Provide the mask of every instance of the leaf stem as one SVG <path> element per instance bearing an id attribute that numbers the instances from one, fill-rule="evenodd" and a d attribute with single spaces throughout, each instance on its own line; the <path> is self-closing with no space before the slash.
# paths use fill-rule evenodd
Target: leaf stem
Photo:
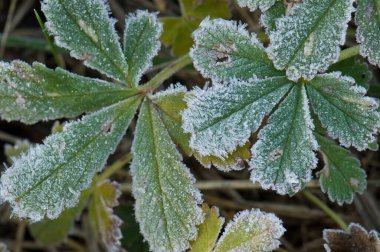
<path id="1" fill-rule="evenodd" d="M 45 38 L 48 43 L 52 53 L 54 60 L 59 67 L 64 68 L 65 68 L 64 60 L 63 59 L 61 55 L 57 53 L 57 48 L 53 42 L 50 38 L 48 33 L 42 20 L 37 11 L 34 8 L 34 12 L 37 20 L 41 28 Z"/>
<path id="2" fill-rule="evenodd" d="M 349 232 L 349 230 L 348 226 L 344 220 L 336 213 L 323 202 L 318 198 L 310 192 L 306 190 L 304 190 L 302 191 L 305 197 L 319 207 L 331 218 L 336 222 L 341 229 L 347 232 Z"/>
<path id="3" fill-rule="evenodd" d="M 361 46 L 357 45 L 346 49 L 342 51 L 341 51 L 338 61 L 339 62 L 352 57 L 358 55 L 359 55 L 360 51 L 360 47 Z"/>
<path id="4" fill-rule="evenodd" d="M 153 91 L 157 88 L 166 80 L 174 74 L 191 63 L 191 59 L 187 53 L 185 56 L 183 56 L 167 66 L 152 79 L 148 82 L 140 87 L 140 90 L 146 93 Z"/>
<path id="5" fill-rule="evenodd" d="M 105 180 L 112 176 L 114 173 L 122 168 L 128 163 L 130 162 L 133 156 L 132 153 L 128 153 L 116 161 L 111 165 L 107 168 L 105 169 L 103 173 L 99 175 L 98 180 L 101 181 Z"/>

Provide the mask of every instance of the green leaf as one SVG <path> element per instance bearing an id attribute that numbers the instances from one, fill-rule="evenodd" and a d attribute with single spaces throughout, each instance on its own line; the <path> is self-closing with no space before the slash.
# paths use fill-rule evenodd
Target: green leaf
<path id="1" fill-rule="evenodd" d="M 118 199 L 121 194 L 121 192 L 117 183 L 112 183 L 108 181 L 96 181 L 93 189 L 93 191 L 91 199 L 89 203 L 89 214 L 94 233 L 100 236 L 101 240 L 108 251 L 121 251 L 121 242 L 122 234 L 120 228 L 122 221 L 118 216 L 113 213 L 113 208 L 119 205 Z"/>
<path id="2" fill-rule="evenodd" d="M 188 240 L 194 240 L 197 236 L 197 230 L 196 225 L 201 224 L 204 218 L 201 210 L 198 205 L 202 200 L 199 192 L 194 185 L 195 180 L 182 162 L 180 156 L 156 110 L 148 101 L 145 101 L 142 106 L 136 128 L 135 138 L 133 142 L 132 151 L 134 156 L 131 168 L 133 194 L 136 200 L 135 210 L 137 219 L 140 224 L 141 231 L 145 239 L 149 242 L 151 251 L 182 251 L 188 248 L 189 244 Z"/>
<path id="3" fill-rule="evenodd" d="M 255 35 L 250 33 L 245 29 L 246 25 L 241 25 L 234 21 L 228 21 L 220 19 L 211 20 L 205 19 L 194 33 L 195 46 L 191 50 L 190 55 L 193 59 L 194 65 L 202 74 L 205 78 L 212 78 L 215 80 L 220 80 L 237 78 L 244 80 L 255 78 L 262 78 L 283 75 L 283 73 L 275 69 L 272 63 L 269 59 L 262 44 L 258 41 Z"/>
<path id="4" fill-rule="evenodd" d="M 206 204 L 202 204 L 202 209 L 205 215 L 205 220 L 202 224 L 198 226 L 198 237 L 195 241 L 191 242 L 191 247 L 190 252 L 212 252 L 213 248 L 215 247 L 216 243 L 218 237 L 224 222 L 224 218 L 219 216 L 219 209 L 215 207 L 209 208 Z"/>
<path id="5" fill-rule="evenodd" d="M 128 74 L 128 66 L 124 58 L 117 33 L 114 28 L 115 20 L 109 18 L 109 7 L 105 0 L 74 0 L 70 1 L 60 0 L 44 0 L 42 3 L 42 9 L 47 19 L 46 27 L 55 38 L 55 43 L 59 46 L 68 49 L 73 57 L 80 60 L 83 60 L 85 65 L 89 67 L 97 70 L 118 81 L 125 82 Z"/>
<path id="6" fill-rule="evenodd" d="M 369 62 L 374 65 L 380 66 L 380 9 L 380 0 L 359 0 L 356 15 L 356 22 L 358 26 L 357 31 L 357 39 L 360 44 L 360 53 L 363 57 L 367 57 Z"/>
<path id="7" fill-rule="evenodd" d="M 31 124 L 43 120 L 51 120 L 65 117 L 72 118 L 86 112 L 95 111 L 137 94 L 138 90 L 134 89 L 127 89 L 101 80 L 82 77 L 66 71 L 60 68 L 52 70 L 39 63 L 35 63 L 31 66 L 25 62 L 17 61 L 10 63 L 0 62 L 0 114 L 2 118 L 9 121 L 14 120 L 19 120 L 24 123 Z"/>
<path id="8" fill-rule="evenodd" d="M 337 62 L 329 67 L 328 72 L 341 72 L 343 76 L 348 76 L 353 77 L 357 85 L 359 85 L 363 87 L 367 90 L 369 89 L 369 82 L 372 78 L 372 73 L 369 69 L 367 64 L 364 64 L 360 62 L 359 57 L 352 57 L 345 60 Z"/>
<path id="9" fill-rule="evenodd" d="M 193 152 L 189 146 L 190 134 L 184 132 L 182 128 L 182 118 L 181 113 L 187 106 L 184 98 L 187 91 L 185 86 L 173 85 L 164 91 L 159 92 L 151 97 L 153 104 L 155 104 L 158 113 L 162 121 L 172 140 L 187 156 L 191 156 Z"/>
<path id="10" fill-rule="evenodd" d="M 164 31 L 160 40 L 167 46 L 172 46 L 172 53 L 179 56 L 186 54 L 194 43 L 191 37 L 192 32 L 197 28 L 203 19 L 207 17 L 216 18 L 230 18 L 230 12 L 228 6 L 228 0 L 205 0 L 201 1 L 195 0 L 180 0 L 182 16 L 180 17 L 166 17 L 161 19 L 164 25 Z"/>
<path id="11" fill-rule="evenodd" d="M 327 74 L 319 75 L 316 78 L 306 85 L 310 101 L 315 112 L 321 121 L 322 125 L 328 130 L 328 135 L 335 139 L 339 139 L 341 145 L 345 147 L 353 146 L 359 150 L 363 150 L 367 148 L 370 143 L 374 141 L 380 125 L 380 115 L 376 110 L 378 106 L 377 102 L 372 98 L 364 96 L 366 92 L 365 88 L 355 85 L 354 79 L 342 76 L 336 72 Z"/>
<path id="12" fill-rule="evenodd" d="M 259 209 L 252 209 L 251 211 L 245 210 L 235 215 L 234 220 L 228 223 L 223 234 L 218 241 L 217 245 L 214 252 L 242 251 L 259 252 L 271 251 L 278 248 L 280 244 L 279 240 L 285 231 L 281 220 L 277 218 L 274 214 L 261 212 Z"/>
<path id="13" fill-rule="evenodd" d="M 263 13 L 260 20 L 262 24 L 263 24 L 266 30 L 266 33 L 269 34 L 274 31 L 276 30 L 276 21 L 280 18 L 285 17 L 286 13 L 286 7 L 283 1 L 276 1 L 276 3 Z"/>
<path id="14" fill-rule="evenodd" d="M 313 79 L 317 73 L 325 71 L 332 63 L 337 61 L 340 50 L 339 46 L 344 44 L 348 21 L 351 19 L 351 14 L 353 11 L 353 4 L 354 0 L 305 0 L 305 1 L 289 10 L 290 15 L 279 19 L 276 23 L 277 31 L 270 33 L 270 39 L 271 43 L 268 49 L 268 55 L 273 61 L 277 69 L 286 69 L 287 74 L 290 79 L 295 81 L 302 77 L 308 80 Z"/>
<path id="15" fill-rule="evenodd" d="M 160 43 L 159 39 L 162 32 L 162 24 L 157 21 L 157 14 L 139 10 L 134 13 L 129 15 L 126 20 L 126 25 L 124 33 L 124 54 L 129 67 L 128 72 L 128 83 L 130 83 L 134 86 L 137 86 L 143 73 L 151 66 L 153 57 L 156 56 L 160 47 Z"/>
<path id="16" fill-rule="evenodd" d="M 0 197 L 10 202 L 14 214 L 21 218 L 27 218 L 33 221 L 38 221 L 46 217 L 52 219 L 57 218 L 64 209 L 72 207 L 78 203 L 80 192 L 89 186 L 94 175 L 103 168 L 108 157 L 115 149 L 133 117 L 140 101 L 139 97 L 131 98 L 86 116 L 80 120 L 66 124 L 63 131 L 50 136 L 45 139 L 43 145 L 37 145 L 30 149 L 28 153 L 15 161 L 12 167 L 8 169 L 1 177 Z"/>
<path id="17" fill-rule="evenodd" d="M 51 220 L 46 218 L 41 221 L 34 223 L 32 223 L 29 227 L 32 236 L 40 243 L 47 245 L 59 245 L 67 236 L 72 229 L 76 218 L 79 215 L 88 199 L 91 190 L 87 190 L 82 192 L 80 197 L 79 202 L 75 207 L 71 208 L 65 209 L 62 213 L 57 219 Z"/>
<path id="18" fill-rule="evenodd" d="M 320 146 L 320 151 L 322 152 L 325 165 L 323 169 L 320 173 L 320 182 L 322 191 L 328 194 L 330 200 L 336 202 L 340 205 L 344 203 L 352 203 L 355 193 L 362 193 L 365 189 L 367 184 L 365 171 L 360 166 L 360 161 L 354 157 L 352 155 L 349 151 L 337 145 L 332 141 L 318 134 L 315 135 Z"/>
<path id="19" fill-rule="evenodd" d="M 314 125 L 310 115 L 308 101 L 304 85 L 296 84 L 280 106 L 269 119 L 269 123 L 260 131 L 258 137 L 259 139 L 252 148 L 252 157 L 250 164 L 252 171 L 251 176 L 251 180 L 255 182 L 259 182 L 264 189 L 274 189 L 280 194 L 288 194 L 292 195 L 299 191 L 307 182 L 311 180 L 311 169 L 315 168 L 317 164 L 317 160 L 314 152 L 317 148 L 317 143 L 313 134 Z"/>
<path id="20" fill-rule="evenodd" d="M 19 157 L 24 153 L 28 151 L 31 145 L 31 144 L 28 140 L 24 139 L 26 140 L 16 140 L 15 144 L 13 145 L 8 144 L 4 145 L 4 153 L 7 158 L 7 162 L 10 164 L 13 164 L 13 160 L 14 160 Z"/>
<path id="21" fill-rule="evenodd" d="M 183 113 L 183 127 L 185 131 L 191 133 L 190 146 L 197 151 L 203 156 L 212 155 L 222 158 L 225 158 L 239 146 L 243 146 L 248 140 L 252 133 L 258 129 L 266 115 L 270 113 L 282 97 L 287 93 L 291 86 L 291 84 L 286 77 L 275 77 L 263 80 L 243 82 L 233 82 L 226 86 L 217 85 L 207 90 L 195 89 L 187 98 L 188 107 Z"/>
<path id="22" fill-rule="evenodd" d="M 238 4 L 242 7 L 248 7 L 252 12 L 259 8 L 262 10 L 260 11 L 266 11 L 275 4 L 277 0 L 238 0 Z"/>

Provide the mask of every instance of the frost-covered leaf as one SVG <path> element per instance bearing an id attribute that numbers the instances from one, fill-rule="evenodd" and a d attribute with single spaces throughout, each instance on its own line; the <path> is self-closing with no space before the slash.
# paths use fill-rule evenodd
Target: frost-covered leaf
<path id="1" fill-rule="evenodd" d="M 205 19 L 200 25 L 198 29 L 193 34 L 195 44 L 190 53 L 195 66 L 205 77 L 210 78 L 219 79 L 219 80 L 236 78 L 246 80 L 257 77 L 261 78 L 283 75 L 285 74 L 275 69 L 272 63 L 269 59 L 262 44 L 258 41 L 255 35 L 250 33 L 246 30 L 246 26 L 233 21 L 228 21 L 221 19 L 217 19 L 213 20 Z"/>
<path id="2" fill-rule="evenodd" d="M 306 85 L 310 101 L 315 112 L 318 116 L 323 126 L 328 129 L 328 135 L 335 139 L 338 138 L 341 144 L 345 147 L 355 146 L 358 150 L 363 150 L 367 148 L 369 144 L 375 140 L 374 136 L 378 131 L 380 124 L 380 115 L 376 110 L 378 106 L 377 102 L 372 98 L 364 96 L 366 92 L 365 88 L 355 85 L 355 81 L 351 78 L 342 76 L 338 73 L 331 73 L 316 76 L 311 82 Z"/>
<path id="3" fill-rule="evenodd" d="M 263 13 L 260 20 L 261 22 L 264 26 L 266 30 L 266 33 L 269 34 L 274 31 L 275 31 L 276 27 L 276 20 L 285 16 L 286 14 L 286 7 L 283 1 L 277 1 L 274 5 L 270 7 L 267 11 Z"/>
<path id="4" fill-rule="evenodd" d="M 75 219 L 79 215 L 88 199 L 90 192 L 88 188 L 86 191 L 82 191 L 79 202 L 75 207 L 66 209 L 62 212 L 60 216 L 56 219 L 51 220 L 46 218 L 36 223 L 32 223 L 29 227 L 32 236 L 40 243 L 47 245 L 57 245 L 61 243 L 67 236 L 71 230 L 73 226 Z"/>
<path id="5" fill-rule="evenodd" d="M 185 86 L 173 85 L 164 91 L 159 92 L 151 97 L 152 101 L 156 105 L 157 111 L 169 134 L 175 144 L 180 147 L 183 152 L 188 156 L 192 156 L 193 152 L 189 146 L 190 133 L 185 133 L 182 127 L 182 118 L 181 113 L 187 106 L 184 98 L 186 94 L 187 90 Z"/>
<path id="6" fill-rule="evenodd" d="M 128 74 L 128 66 L 124 58 L 117 33 L 114 28 L 115 20 L 109 17 L 109 7 L 105 0 L 43 0 L 42 5 L 42 9 L 47 19 L 46 27 L 55 38 L 55 41 L 58 46 L 68 49 L 73 57 L 83 61 L 86 66 L 97 70 L 118 81 L 125 82 Z"/>
<path id="7" fill-rule="evenodd" d="M 250 211 L 246 210 L 238 213 L 235 215 L 234 220 L 228 223 L 223 234 L 218 241 L 217 245 L 214 252 L 242 251 L 257 252 L 262 252 L 271 251 L 277 249 L 280 244 L 279 240 L 285 231 L 281 220 L 277 218 L 274 214 L 261 212 L 259 209 L 253 209 Z"/>
<path id="8" fill-rule="evenodd" d="M 368 232 L 360 225 L 352 222 L 349 226 L 349 234 L 341 230 L 333 229 L 325 229 L 323 232 L 323 236 L 326 243 L 324 248 L 329 252 L 376 252 L 380 251 L 380 240 L 375 230 Z"/>
<path id="9" fill-rule="evenodd" d="M 7 158 L 8 163 L 11 164 L 13 163 L 14 158 L 19 157 L 24 153 L 28 151 L 31 145 L 31 143 L 27 140 L 16 140 L 15 144 L 13 145 L 9 144 L 5 144 L 4 147 L 4 153 Z"/>
<path id="10" fill-rule="evenodd" d="M 66 124 L 63 131 L 52 135 L 46 138 L 43 145 L 36 145 L 20 158 L 14 161 L 13 166 L 2 175 L 0 193 L 1 197 L 10 202 L 14 214 L 21 218 L 27 218 L 33 221 L 38 221 L 46 217 L 52 219 L 57 218 L 64 208 L 74 207 L 78 203 L 80 192 L 89 186 L 95 173 L 102 169 L 108 157 L 115 149 L 118 143 L 125 132 L 138 106 L 140 98 L 130 98 L 126 100 L 86 116 L 80 120 Z"/>
<path id="11" fill-rule="evenodd" d="M 259 139 L 252 148 L 252 157 L 250 164 L 252 171 L 250 180 L 259 182 L 264 189 L 274 189 L 280 194 L 288 194 L 292 195 L 299 191 L 303 187 L 305 183 L 311 180 L 311 169 L 315 168 L 317 164 L 317 160 L 314 152 L 317 148 L 317 143 L 313 134 L 314 125 L 310 116 L 309 107 L 305 89 L 303 84 L 296 84 L 281 105 L 269 119 L 269 124 L 264 127 L 259 133 Z"/>
<path id="12" fill-rule="evenodd" d="M 372 76 L 372 72 L 369 70 L 368 65 L 360 62 L 359 57 L 352 57 L 345 60 L 340 61 L 334 64 L 329 67 L 328 72 L 340 72 L 345 76 L 349 76 L 353 78 L 354 78 L 356 84 L 361 86 L 367 89 L 368 91 L 369 87 L 369 81 L 371 80 Z"/>
<path id="13" fill-rule="evenodd" d="M 118 184 L 107 181 L 96 181 L 94 187 L 91 199 L 89 205 L 89 215 L 91 220 L 91 224 L 94 230 L 94 233 L 99 235 L 101 240 L 108 251 L 118 252 L 122 251 L 120 239 L 122 238 L 122 234 L 120 228 L 122 221 L 118 216 L 113 213 L 113 208 L 119 205 L 118 199 L 121 194 L 121 192 L 118 187 Z"/>
<path id="14" fill-rule="evenodd" d="M 212 252 L 212 251 L 216 244 L 216 242 L 224 222 L 224 218 L 219 216 L 219 209 L 215 207 L 209 208 L 206 204 L 202 204 L 202 209 L 205 215 L 205 220 L 202 224 L 198 226 L 198 236 L 196 240 L 191 243 L 191 247 L 190 252 Z"/>
<path id="15" fill-rule="evenodd" d="M 162 24 L 157 19 L 157 14 L 151 13 L 139 10 L 134 13 L 129 15 L 126 20 L 126 25 L 124 33 L 124 54 L 128 64 L 128 82 L 137 87 L 143 73 L 151 66 L 153 57 L 156 56 L 161 45 L 159 39 L 162 32 Z"/>
<path id="16" fill-rule="evenodd" d="M 164 25 L 164 31 L 161 40 L 167 46 L 172 46 L 172 53 L 176 55 L 183 55 L 188 52 L 193 43 L 191 36 L 191 34 L 199 25 L 202 20 L 207 17 L 214 18 L 230 18 L 230 12 L 228 6 L 228 0 L 180 0 L 181 11 L 182 17 L 165 17 L 160 19 Z"/>
<path id="17" fill-rule="evenodd" d="M 330 64 L 338 60 L 340 50 L 339 46 L 344 44 L 348 21 L 351 19 L 351 14 L 353 10 L 353 4 L 354 0 L 306 0 L 301 4 L 297 5 L 290 10 L 290 15 L 277 20 L 276 25 L 277 31 L 270 33 L 270 45 L 268 49 L 268 54 L 278 69 L 286 69 L 288 77 L 292 80 L 297 80 L 302 77 L 309 80 L 313 78 L 317 73 L 327 70 Z"/>
<path id="18" fill-rule="evenodd" d="M 142 106 L 137 124 L 132 150 L 134 156 L 131 168 L 133 183 L 133 194 L 136 200 L 136 217 L 140 225 L 141 232 L 149 243 L 151 251 L 183 251 L 189 247 L 189 240 L 194 240 L 197 236 L 197 225 L 204 220 L 201 208 L 197 205 L 202 201 L 199 191 L 194 186 L 194 179 L 188 170 L 181 161 L 181 157 L 171 139 L 156 109 L 146 100 Z"/>
<path id="19" fill-rule="evenodd" d="M 247 141 L 252 133 L 258 129 L 266 115 L 268 115 L 289 89 L 291 84 L 286 77 L 275 77 L 263 80 L 247 82 L 233 82 L 226 86 L 218 85 L 208 90 L 195 89 L 187 98 L 188 107 L 183 113 L 183 127 L 185 131 L 191 133 L 190 146 L 197 151 L 203 156 L 212 155 L 223 158 L 227 157 L 229 153 L 233 152 L 238 146 L 243 146 Z"/>
<path id="20" fill-rule="evenodd" d="M 367 184 L 365 171 L 360 166 L 360 161 L 354 157 L 352 155 L 349 151 L 337 145 L 332 141 L 318 134 L 315 135 L 320 146 L 320 150 L 322 153 L 325 166 L 320 173 L 320 182 L 322 191 L 328 194 L 330 200 L 336 202 L 340 205 L 344 203 L 352 203 L 355 193 L 362 193 L 365 189 Z"/>
<path id="21" fill-rule="evenodd" d="M 198 153 L 199 152 L 194 152 L 194 156 L 204 167 L 209 168 L 213 165 L 217 168 L 222 171 L 228 172 L 234 170 L 241 170 L 245 168 L 245 164 L 244 161 L 249 159 L 251 155 L 250 150 L 250 142 L 248 141 L 247 143 L 242 146 L 238 146 L 235 151 L 234 150 L 231 154 L 230 152 L 227 157 L 220 158 L 220 157 L 215 156 L 211 155 L 203 156 Z"/>
<path id="22" fill-rule="evenodd" d="M 238 0 L 238 4 L 242 7 L 248 7 L 251 11 L 255 11 L 258 7 L 259 9 L 260 7 L 261 11 L 267 11 L 270 7 L 274 5 L 277 0 Z"/>
<path id="23" fill-rule="evenodd" d="M 364 57 L 368 57 L 369 62 L 374 65 L 380 66 L 380 0 L 359 0 L 356 15 L 356 22 L 358 26 L 357 31 L 357 39 L 360 44 L 360 54 Z"/>
<path id="24" fill-rule="evenodd" d="M 43 120 L 51 120 L 66 117 L 70 118 L 75 117 L 85 112 L 89 112 L 97 110 L 115 103 L 119 101 L 135 95 L 138 91 L 134 89 L 127 89 L 101 80 L 82 77 L 66 71 L 60 68 L 52 70 L 39 63 L 35 63 L 32 65 L 19 61 L 14 61 L 11 63 L 0 63 L 0 114 L 3 119 L 10 120 L 19 120 L 25 123 L 31 124 Z"/>

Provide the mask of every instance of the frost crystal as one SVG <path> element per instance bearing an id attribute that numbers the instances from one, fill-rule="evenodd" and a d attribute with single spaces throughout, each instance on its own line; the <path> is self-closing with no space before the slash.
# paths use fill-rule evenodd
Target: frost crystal
<path id="1" fill-rule="evenodd" d="M 153 57 L 156 56 L 161 45 L 159 39 L 162 32 L 162 24 L 157 19 L 157 14 L 139 10 L 134 13 L 129 15 L 126 20 L 126 25 L 124 33 L 124 53 L 129 67 L 128 72 L 128 81 L 135 86 L 137 85 L 140 80 L 142 75 L 152 64 Z"/>
<path id="2" fill-rule="evenodd" d="M 290 79 L 295 81 L 302 77 L 310 81 L 319 72 L 325 71 L 332 63 L 337 61 L 340 50 L 339 46 L 344 44 L 348 21 L 351 19 L 351 14 L 353 11 L 353 4 L 354 0 L 305 0 L 304 3 L 297 5 L 290 10 L 290 15 L 277 20 L 276 25 L 277 30 L 270 33 L 270 45 L 267 50 L 269 56 L 273 61 L 277 69 L 286 69 L 287 74 Z"/>
<path id="3" fill-rule="evenodd" d="M 380 10 L 380 4 L 378 0 L 358 0 L 358 6 L 356 14 L 356 22 L 358 26 L 357 31 L 357 42 L 361 43 L 360 48 L 360 54 L 365 57 L 368 57 L 368 61 L 372 64 L 380 67 Z"/>
<path id="4" fill-rule="evenodd" d="M 137 125 L 132 150 L 134 156 L 131 168 L 133 183 L 133 194 L 136 200 L 135 212 L 143 235 L 148 242 L 152 251 L 185 251 L 189 246 L 188 240 L 194 240 L 197 236 L 197 225 L 203 222 L 204 217 L 201 208 L 198 206 L 202 201 L 200 193 L 194 186 L 195 180 L 181 161 L 181 157 L 169 135 L 155 108 L 146 100 L 142 106 Z"/>
<path id="5" fill-rule="evenodd" d="M 270 7 L 274 5 L 277 0 L 238 0 L 238 4 L 242 7 L 248 7 L 251 11 L 255 11 L 258 7 L 259 8 L 263 11 L 267 11 Z"/>
<path id="6" fill-rule="evenodd" d="M 232 221 L 228 223 L 223 234 L 220 238 L 214 251 L 215 252 L 237 252 L 241 251 L 260 252 L 272 251 L 278 248 L 280 244 L 279 240 L 286 230 L 282 225 L 282 221 L 273 214 L 269 213 L 264 213 L 257 209 L 253 209 L 250 211 L 247 210 L 237 213 Z"/>
<path id="7" fill-rule="evenodd" d="M 276 21 L 280 18 L 284 17 L 286 14 L 286 9 L 285 5 L 283 1 L 277 1 L 275 4 L 262 14 L 260 21 L 263 26 L 265 27 L 267 35 L 268 34 L 276 30 Z"/>
<path id="8" fill-rule="evenodd" d="M 95 173 L 102 169 L 109 155 L 113 152 L 133 117 L 139 103 L 139 99 L 131 98 L 127 100 L 101 110 L 92 114 L 85 116 L 81 120 L 66 124 L 62 132 L 54 134 L 45 139 L 44 144 L 33 147 L 20 158 L 15 160 L 13 166 L 2 175 L 0 193 L 1 197 L 10 202 L 15 215 L 21 218 L 27 218 L 34 222 L 46 217 L 53 219 L 57 218 L 64 208 L 76 206 L 81 191 L 89 186 Z M 111 121 L 113 125 L 108 133 L 103 131 L 103 126 Z"/>
<path id="9" fill-rule="evenodd" d="M 68 49 L 73 57 L 83 61 L 86 66 L 97 70 L 116 80 L 125 81 L 128 73 L 128 66 L 124 58 L 114 26 L 115 20 L 109 18 L 109 8 L 105 0 L 73 0 L 69 1 L 57 0 L 43 0 L 42 9 L 47 19 L 46 27 L 55 38 L 55 41 L 58 46 Z"/>
<path id="10" fill-rule="evenodd" d="M 375 140 L 374 134 L 377 134 L 380 124 L 380 115 L 376 110 L 378 106 L 377 102 L 372 98 L 364 96 L 366 91 L 362 86 L 356 86 L 352 78 L 342 76 L 337 72 L 327 74 L 319 75 L 307 85 L 307 90 L 312 106 L 322 123 L 322 125 L 328 129 L 328 134 L 335 139 L 338 138 L 341 144 L 346 147 L 354 146 L 359 150 L 367 149 L 369 144 Z"/>
<path id="11" fill-rule="evenodd" d="M 226 86 L 218 85 L 208 90 L 196 89 L 188 95 L 187 100 L 188 107 L 183 113 L 183 127 L 185 131 L 191 133 L 190 146 L 199 152 L 202 156 L 211 155 L 219 157 L 227 157 L 229 153 L 233 152 L 237 146 L 243 146 L 249 138 L 252 132 L 256 131 L 261 124 L 265 116 L 269 114 L 279 101 L 286 93 L 289 89 L 291 85 L 286 77 L 275 77 L 262 80 L 247 82 L 233 82 Z"/>
<path id="12" fill-rule="evenodd" d="M 86 112 L 91 112 L 121 101 L 136 94 L 136 90 L 122 88 L 113 84 L 101 80 L 83 77 L 71 73 L 59 68 L 52 70 L 39 63 L 35 63 L 31 66 L 24 62 L 18 61 L 14 61 L 10 63 L 0 63 L 0 114 L 3 119 L 10 120 L 18 120 L 28 124 L 35 123 L 42 120 L 51 120 L 65 117 L 70 118 L 78 116 Z"/>
<path id="13" fill-rule="evenodd" d="M 282 103 L 279 108 L 269 119 L 269 124 L 262 129 L 259 134 L 257 143 L 252 148 L 252 157 L 250 164 L 252 171 L 250 180 L 259 182 L 264 189 L 272 188 L 280 194 L 288 194 L 292 195 L 302 189 L 303 185 L 311 179 L 311 169 L 315 168 L 317 164 L 317 160 L 313 151 L 317 149 L 317 143 L 313 135 L 314 126 L 310 116 L 308 102 L 305 89 L 303 85 L 297 84 Z"/>
<path id="14" fill-rule="evenodd" d="M 231 79 L 236 78 L 246 80 L 253 78 L 253 77 L 262 78 L 269 76 L 276 76 L 283 75 L 281 72 L 275 69 L 272 63 L 268 58 L 262 45 L 253 34 L 249 34 L 244 25 L 238 24 L 237 22 L 220 19 L 211 20 L 205 19 L 200 25 L 198 29 L 193 34 L 195 45 L 191 50 L 190 55 L 193 59 L 194 65 L 204 76 L 218 80 Z"/>

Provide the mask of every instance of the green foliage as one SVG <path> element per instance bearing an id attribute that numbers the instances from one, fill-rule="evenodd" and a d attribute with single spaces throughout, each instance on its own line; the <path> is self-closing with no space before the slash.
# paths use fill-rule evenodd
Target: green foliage
<path id="1" fill-rule="evenodd" d="M 136 200 L 136 217 L 140 224 L 141 231 L 149 243 L 152 251 L 182 251 L 188 248 L 189 244 L 188 240 L 194 240 L 197 236 L 197 232 L 196 225 L 202 223 L 203 217 L 201 210 L 198 205 L 202 200 L 199 191 L 193 186 L 194 180 L 189 171 L 181 161 L 180 155 L 176 149 L 165 126 L 160 118 L 158 113 L 149 101 L 145 101 L 142 106 L 139 117 L 132 149 L 134 156 L 131 168 L 131 172 L 133 177 L 133 194 Z"/>
<path id="2" fill-rule="evenodd" d="M 265 11 L 267 10 L 274 5 L 277 0 L 238 0 L 239 5 L 243 7 L 247 7 L 252 11 L 257 10 L 255 9 L 259 8 L 263 11 Z"/>
<path id="3" fill-rule="evenodd" d="M 362 193 L 365 189 L 367 184 L 366 179 L 366 174 L 364 170 L 360 168 L 360 161 L 353 157 L 349 151 L 337 145 L 332 141 L 318 134 L 315 135 L 320 146 L 320 152 L 322 152 L 325 165 L 323 169 L 320 173 L 320 182 L 322 191 L 327 193 L 331 201 L 335 201 L 341 205 L 344 203 L 352 203 L 355 193 Z"/>
<path id="4" fill-rule="evenodd" d="M 205 0 L 201 1 L 197 0 L 179 0 L 181 8 L 181 12 L 182 16 L 178 17 L 170 17 L 160 18 L 164 26 L 164 31 L 161 38 L 162 42 L 167 46 L 172 46 L 172 53 L 175 55 L 183 55 L 188 52 L 193 43 L 191 36 L 191 33 L 196 29 L 203 19 L 207 17 L 214 18 L 220 17 L 223 18 L 230 18 L 230 13 L 228 7 L 228 0 Z"/>

